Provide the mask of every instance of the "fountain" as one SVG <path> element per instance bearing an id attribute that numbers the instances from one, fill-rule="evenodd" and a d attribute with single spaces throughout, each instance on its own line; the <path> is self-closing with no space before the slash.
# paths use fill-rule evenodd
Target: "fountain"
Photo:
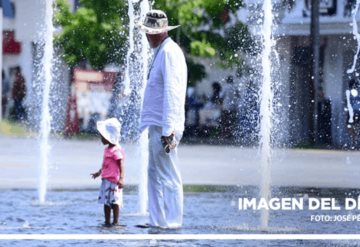
<path id="1" fill-rule="evenodd" d="M 356 20 L 356 15 L 358 11 L 360 3 L 360 0 L 357 0 L 355 8 L 353 8 L 351 13 L 352 15 L 352 24 L 351 22 L 352 28 L 352 32 L 354 36 L 354 40 L 355 38 L 357 42 L 357 47 L 356 52 L 353 59 L 353 63 L 351 68 L 347 70 L 347 73 L 350 74 L 354 72 L 356 67 L 357 58 L 359 54 L 360 48 L 360 35 L 358 31 L 358 26 Z"/>
<path id="2" fill-rule="evenodd" d="M 275 42 L 273 34 L 274 30 L 274 19 L 273 8 L 275 8 L 271 0 L 253 1 L 249 5 L 249 9 L 252 13 L 250 20 L 253 24 L 253 34 L 255 42 L 259 45 L 254 49 L 262 52 L 257 56 L 252 56 L 250 59 L 251 66 L 254 68 L 259 68 L 259 70 L 254 69 L 250 75 L 250 80 L 259 81 L 258 93 L 253 93 L 256 98 L 252 97 L 251 100 L 245 100 L 245 104 L 249 105 L 256 101 L 259 105 L 259 119 L 255 118 L 251 121 L 252 126 L 258 124 L 257 133 L 259 141 L 259 171 L 260 175 L 259 188 L 260 190 L 259 197 L 266 200 L 268 202 L 271 197 L 271 188 L 272 150 L 272 145 L 276 142 L 277 134 L 275 131 L 277 123 L 275 117 L 278 113 L 281 104 L 276 106 L 274 92 L 280 90 L 280 84 L 276 85 L 274 81 L 279 75 L 273 71 L 277 64 L 273 64 L 279 60 L 278 55 L 275 50 Z M 268 230 L 269 214 L 268 210 L 262 209 L 260 212 L 260 229 L 265 231 Z M 246 109 L 244 114 L 250 114 Z"/>
<path id="3" fill-rule="evenodd" d="M 358 31 L 358 27 L 356 19 L 356 15 L 358 11 L 360 3 L 360 0 L 357 0 L 355 8 L 353 8 L 351 12 L 352 18 L 352 24 L 351 22 L 352 29 L 352 33 L 357 42 L 357 46 L 355 54 L 354 53 L 353 63 L 350 69 L 347 70 L 347 73 L 350 74 L 354 73 L 356 68 L 357 60 L 359 54 L 360 48 L 360 35 Z M 351 95 L 356 97 L 358 93 L 356 89 L 353 89 L 349 90 L 349 89 L 345 91 L 347 106 L 349 117 L 348 123 L 351 124 L 354 122 L 354 113 L 350 100 Z"/>
<path id="4" fill-rule="evenodd" d="M 262 81 L 260 101 L 260 138 L 261 174 L 260 197 L 269 201 L 271 194 L 271 145 L 272 125 L 273 103 L 273 97 L 271 71 L 272 73 L 271 55 L 273 46 L 272 33 L 272 21 L 273 23 L 272 5 L 271 0 L 265 0 L 262 7 L 264 19 L 263 20 L 262 36 L 263 42 L 263 46 L 261 64 L 263 70 L 262 75 Z M 268 226 L 269 216 L 269 210 L 261 210 L 261 229 L 266 230 Z"/>
<path id="5" fill-rule="evenodd" d="M 45 25 L 43 33 L 43 44 L 44 50 L 42 60 L 42 72 L 43 78 L 38 78 L 40 82 L 42 79 L 44 82 L 42 92 L 42 97 L 41 118 L 39 135 L 40 145 L 39 181 L 38 188 L 38 193 L 39 203 L 41 204 L 45 203 L 47 187 L 48 179 L 48 168 L 50 147 L 49 142 L 49 136 L 51 129 L 51 118 L 49 106 L 50 90 L 51 83 L 53 78 L 52 77 L 53 51 L 54 53 L 53 44 L 53 35 L 54 30 L 52 21 L 53 15 L 53 0 L 45 1 Z"/>
<path id="6" fill-rule="evenodd" d="M 149 46 L 145 36 L 141 33 L 139 29 L 135 27 L 135 23 L 140 20 L 142 20 L 150 8 L 149 2 L 146 0 L 136 1 L 138 0 L 129 0 L 128 3 L 129 29 L 129 46 L 126 59 L 127 59 L 126 64 L 125 80 L 124 84 L 125 88 L 125 94 L 136 94 L 136 102 L 141 106 L 134 109 L 138 111 L 141 109 L 142 100 L 147 79 L 147 71 L 149 55 Z M 145 215 L 147 211 L 147 180 L 148 140 L 147 130 L 142 133 L 138 141 L 139 143 L 137 150 L 137 157 L 140 157 L 139 162 L 140 172 L 138 190 L 139 203 L 138 207 L 138 211 L 141 215 Z M 137 126 L 129 125 L 130 128 L 137 128 Z M 133 116 L 136 112 L 132 112 Z"/>
<path id="7" fill-rule="evenodd" d="M 147 184 L 148 150 L 148 132 L 146 129 L 141 135 L 139 142 L 140 142 L 140 175 L 139 177 L 140 181 L 138 190 L 139 194 L 139 212 L 142 216 L 147 214 L 147 199 L 148 201 L 147 192 Z M 144 68 L 148 68 L 149 52 L 149 46 L 145 35 L 141 35 L 141 43 L 143 47 L 141 51 L 141 56 L 143 59 L 143 70 L 142 76 L 143 76 L 142 80 L 143 84 L 141 94 L 143 99 L 145 88 L 145 84 L 147 80 L 147 70 Z M 146 0 L 142 0 L 140 7 L 140 18 L 143 19 L 146 14 L 149 10 L 149 2 Z"/>
<path id="8" fill-rule="evenodd" d="M 130 0 L 128 0 L 128 7 L 129 27 L 129 45 L 126 57 L 126 66 L 124 82 L 124 94 L 129 96 L 130 92 L 130 79 L 131 81 L 130 75 L 131 77 L 130 72 L 131 56 L 134 52 L 134 27 L 135 19 L 134 12 L 135 12 L 134 8 L 133 3 L 136 3 L 136 1 Z"/>

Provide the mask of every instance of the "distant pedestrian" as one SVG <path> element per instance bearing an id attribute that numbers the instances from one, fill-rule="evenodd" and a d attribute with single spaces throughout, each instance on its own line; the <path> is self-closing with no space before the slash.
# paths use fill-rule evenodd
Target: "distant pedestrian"
<path id="1" fill-rule="evenodd" d="M 234 84 L 234 80 L 233 76 L 228 76 L 226 80 L 226 84 L 222 93 L 223 103 L 223 105 L 221 117 L 222 137 L 225 138 L 232 138 L 234 137 L 234 133 L 235 127 L 239 124 L 237 119 L 238 113 L 240 93 L 236 86 Z"/>
<path id="2" fill-rule="evenodd" d="M 15 79 L 13 83 L 12 93 L 12 97 L 14 102 L 14 106 L 12 112 L 12 117 L 16 120 L 23 120 L 26 118 L 26 114 L 25 109 L 23 105 L 23 101 L 26 95 L 26 89 L 25 80 L 21 72 L 21 69 L 18 65 L 15 69 Z"/>
<path id="3" fill-rule="evenodd" d="M 101 140 L 104 145 L 109 145 L 105 148 L 102 166 L 99 171 L 91 174 L 94 179 L 101 175 L 102 181 L 99 193 L 98 201 L 100 204 L 104 204 L 105 221 L 104 226 L 119 225 L 119 208 L 122 207 L 123 200 L 122 199 L 122 189 L 124 185 L 124 163 L 125 153 L 123 148 L 119 145 L 121 125 L 116 118 L 111 118 L 104 121 L 97 121 L 97 129 L 101 136 Z M 112 224 L 110 223 L 111 213 L 111 209 L 113 212 L 113 220 Z"/>
<path id="4" fill-rule="evenodd" d="M 211 96 L 210 101 L 213 105 L 214 108 L 222 108 L 223 100 L 223 99 L 221 95 L 222 88 L 219 82 L 215 81 L 212 84 L 212 89 L 213 91 Z"/>
<path id="5" fill-rule="evenodd" d="M 188 132 L 189 130 L 193 131 L 199 124 L 199 111 L 203 106 L 203 102 L 201 102 L 195 92 L 195 88 L 193 87 L 188 87 L 187 90 L 185 107 L 186 115 L 186 126 L 189 127 Z"/>
<path id="6" fill-rule="evenodd" d="M 212 84 L 212 94 L 208 102 L 205 103 L 203 108 L 199 111 L 200 124 L 201 124 L 208 127 L 213 127 L 217 128 L 219 127 L 222 108 L 223 103 L 223 99 L 221 95 L 222 88 L 219 82 L 215 81 Z"/>
<path id="7" fill-rule="evenodd" d="M 7 105 L 9 101 L 10 93 L 10 83 L 8 79 L 6 78 L 4 70 L 2 70 L 2 110 L 2 117 L 6 117 L 7 115 Z"/>

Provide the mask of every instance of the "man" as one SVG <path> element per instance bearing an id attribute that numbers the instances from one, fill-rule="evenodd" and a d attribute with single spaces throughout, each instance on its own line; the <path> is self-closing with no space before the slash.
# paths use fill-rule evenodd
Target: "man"
<path id="1" fill-rule="evenodd" d="M 144 22 L 139 26 L 146 34 L 150 47 L 154 49 L 154 55 L 152 63 L 148 73 L 148 79 L 143 102 L 143 107 L 141 115 L 141 131 L 148 127 L 149 133 L 149 156 L 148 179 L 149 214 L 151 226 L 165 228 L 176 228 L 181 227 L 182 223 L 183 207 L 183 190 L 181 177 L 176 163 L 177 153 L 177 147 L 184 131 L 185 113 L 185 103 L 187 79 L 187 68 L 184 55 L 181 49 L 168 35 L 168 31 L 178 27 L 179 26 L 168 26 L 168 20 L 166 15 L 163 11 L 157 10 L 152 10 L 147 13 Z"/>

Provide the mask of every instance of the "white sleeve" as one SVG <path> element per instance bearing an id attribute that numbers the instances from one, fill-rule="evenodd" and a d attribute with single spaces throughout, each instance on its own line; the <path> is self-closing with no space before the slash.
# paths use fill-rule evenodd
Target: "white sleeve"
<path id="1" fill-rule="evenodd" d="M 181 111 L 182 104 L 181 97 L 181 76 L 180 74 L 182 70 L 178 67 L 183 65 L 179 63 L 180 59 L 176 57 L 176 50 L 164 50 L 162 60 L 162 71 L 164 83 L 163 113 L 162 122 L 162 136 L 169 136 L 175 129 L 176 122 Z"/>

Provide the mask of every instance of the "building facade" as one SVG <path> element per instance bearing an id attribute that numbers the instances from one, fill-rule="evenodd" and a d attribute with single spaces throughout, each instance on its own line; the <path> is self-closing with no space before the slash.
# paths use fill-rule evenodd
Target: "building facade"
<path id="1" fill-rule="evenodd" d="M 340 0 L 320 1 L 320 57 L 319 61 L 320 71 L 319 85 L 313 85 L 312 76 L 312 64 L 310 31 L 311 19 L 311 11 L 310 0 L 297 0 L 290 11 L 285 11 L 276 29 L 277 47 L 281 58 L 287 66 L 282 71 L 281 82 L 285 85 L 283 94 L 288 98 L 288 124 L 289 142 L 295 145 L 311 143 L 314 129 L 315 102 L 319 102 L 317 108 L 318 118 L 317 127 L 318 143 L 339 147 L 347 147 L 357 145 L 358 136 L 351 135 L 353 129 L 358 128 L 357 123 L 352 124 L 348 123 L 349 110 L 347 105 L 346 92 L 349 88 L 349 82 L 353 79 L 358 80 L 359 72 L 358 58 L 355 57 L 358 46 L 354 33 L 358 33 L 357 26 L 360 17 L 358 12 L 354 15 L 353 11 L 357 10 L 356 1 L 346 0 Z M 350 71 L 353 65 L 355 66 L 353 71 Z"/>
<path id="2" fill-rule="evenodd" d="M 45 1 L 41 0 L 1 0 L 3 17 L 2 20 L 3 47 L 2 52 L 2 68 L 5 73 L 5 77 L 10 81 L 10 87 L 13 83 L 15 67 L 20 67 L 26 83 L 26 97 L 23 103 L 27 112 L 27 123 L 30 128 L 37 129 L 41 112 L 41 93 L 44 81 L 43 76 L 41 76 L 41 64 L 44 41 L 47 35 L 53 35 L 45 33 Z M 67 100 L 67 96 L 69 91 L 69 73 L 67 68 L 58 57 L 55 52 L 53 63 L 54 63 L 53 73 L 54 77 L 51 89 L 52 92 L 57 92 L 58 97 L 51 96 L 50 100 L 50 104 L 56 104 L 56 107 L 52 107 L 55 120 L 52 127 L 57 130 L 61 130 L 63 127 Z M 10 98 L 7 111 L 8 115 L 13 103 Z"/>

